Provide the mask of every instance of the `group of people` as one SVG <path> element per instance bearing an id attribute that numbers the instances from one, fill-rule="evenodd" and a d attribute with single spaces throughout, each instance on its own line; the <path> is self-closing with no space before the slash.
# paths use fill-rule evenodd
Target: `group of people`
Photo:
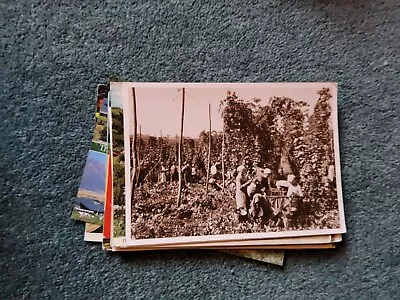
<path id="1" fill-rule="evenodd" d="M 173 183 L 178 181 L 179 179 L 179 165 L 178 167 L 176 163 L 173 163 L 169 166 L 164 163 L 164 162 L 161 162 L 161 166 L 159 178 L 159 182 L 162 184 Z M 181 171 L 183 182 L 186 186 L 190 183 L 194 183 L 198 181 L 198 178 L 197 169 L 186 162 L 184 162 L 182 166 Z"/>
<path id="2" fill-rule="evenodd" d="M 275 223 L 276 226 L 281 226 L 287 229 L 294 224 L 294 220 L 301 211 L 303 194 L 301 188 L 295 175 L 291 174 L 285 174 L 281 167 L 274 175 L 270 168 L 260 168 L 256 164 L 251 167 L 243 164 L 233 169 L 229 169 L 222 175 L 221 163 L 217 162 L 211 165 L 209 176 L 209 183 L 211 190 L 215 192 L 228 191 L 234 192 L 236 208 L 235 213 L 239 221 L 249 219 L 255 220 L 261 218 Z M 167 165 L 162 162 L 159 177 L 159 183 L 164 184 L 173 183 L 179 181 L 179 167 L 174 163 Z M 195 167 L 188 163 L 184 162 L 181 169 L 183 184 L 186 186 L 200 181 L 201 177 L 199 173 Z M 222 176 L 225 179 L 222 184 Z"/>
<path id="3" fill-rule="evenodd" d="M 292 174 L 285 174 L 281 167 L 275 174 L 268 168 L 260 168 L 256 163 L 251 167 L 244 163 L 236 168 L 228 169 L 224 176 L 225 180 L 221 185 L 221 171 L 218 163 L 212 165 L 210 172 L 210 178 L 209 182 L 214 191 L 219 192 L 226 188 L 234 193 L 236 207 L 235 214 L 239 221 L 249 219 L 255 220 L 261 218 L 268 221 L 273 222 L 276 226 L 280 226 L 286 229 L 290 227 L 297 226 L 295 218 L 301 218 L 300 214 L 305 213 L 302 199 L 303 193 L 296 176 Z"/>
<path id="4" fill-rule="evenodd" d="M 299 213 L 301 209 L 303 193 L 295 175 L 289 174 L 285 177 L 282 169 L 280 169 L 274 179 L 272 179 L 272 171 L 268 168 L 263 168 L 256 167 L 252 170 L 248 170 L 242 165 L 237 168 L 237 174 L 235 180 L 235 188 L 236 214 L 239 220 L 249 218 L 254 220 L 260 218 L 272 222 L 277 226 L 281 226 L 287 229 L 291 226 L 295 226 L 295 218 L 299 217 Z"/>

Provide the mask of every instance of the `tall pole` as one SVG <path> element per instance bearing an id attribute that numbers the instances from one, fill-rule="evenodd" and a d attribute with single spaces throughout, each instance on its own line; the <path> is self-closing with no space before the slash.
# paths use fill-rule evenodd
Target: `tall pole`
<path id="1" fill-rule="evenodd" d="M 141 136 L 141 125 L 139 125 L 139 132 L 138 147 L 137 146 L 138 151 L 137 158 L 139 166 L 140 166 L 140 157 L 141 141 L 142 137 Z"/>
<path id="2" fill-rule="evenodd" d="M 179 153 L 178 155 L 179 149 L 179 141 L 176 145 L 175 143 L 175 162 L 179 159 L 178 157 Z M 178 140 L 178 135 L 175 136 L 175 141 Z"/>
<path id="3" fill-rule="evenodd" d="M 159 159 L 158 163 L 162 164 L 162 155 L 163 145 L 163 141 L 162 130 L 160 130 L 160 140 Z M 161 174 L 159 180 L 161 183 L 163 174 L 162 172 L 163 171 L 162 169 L 162 165 L 161 168 L 161 173 L 158 174 Z M 165 175 L 166 177 L 166 174 Z"/>
<path id="4" fill-rule="evenodd" d="M 221 157 L 222 163 L 222 174 L 223 192 L 225 188 L 225 166 L 224 161 L 225 143 L 225 139 L 224 128 L 222 131 L 222 153 Z"/>
<path id="5" fill-rule="evenodd" d="M 131 149 L 131 157 L 133 161 L 132 171 L 131 180 L 131 189 L 132 187 L 131 198 L 131 199 L 133 203 L 134 195 L 134 188 L 135 190 L 134 184 L 134 180 L 136 172 L 137 160 L 136 142 L 137 136 L 137 119 L 136 102 L 136 98 L 135 89 L 133 86 L 132 90 L 133 104 L 133 133 Z"/>
<path id="6" fill-rule="evenodd" d="M 158 163 L 161 164 L 162 164 L 162 160 L 163 162 L 162 157 L 162 130 L 160 130 L 160 157 L 158 159 Z M 160 183 L 162 180 L 163 172 L 162 167 L 161 165 L 161 173 L 159 173 L 160 175 Z M 166 178 L 167 175 L 168 174 L 164 174 Z"/>
<path id="7" fill-rule="evenodd" d="M 208 154 L 208 163 L 207 170 L 206 187 L 206 198 L 208 194 L 208 191 L 209 179 L 211 164 L 211 105 L 210 103 L 208 107 L 209 125 L 209 137 Z"/>
<path id="8" fill-rule="evenodd" d="M 177 206 L 178 208 L 181 204 L 182 181 L 182 168 L 181 164 L 182 154 L 183 132 L 184 119 L 184 115 L 185 95 L 185 88 L 183 88 L 182 91 L 182 103 L 180 131 L 180 136 L 178 154 L 178 170 L 179 180 L 178 191 L 177 202 Z"/>

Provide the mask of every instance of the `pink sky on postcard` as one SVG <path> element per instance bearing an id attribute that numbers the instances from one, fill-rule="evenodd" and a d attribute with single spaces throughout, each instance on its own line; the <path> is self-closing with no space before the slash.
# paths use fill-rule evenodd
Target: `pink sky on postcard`
<path id="1" fill-rule="evenodd" d="M 197 137 L 202 130 L 208 130 L 209 126 L 208 119 L 208 104 L 211 103 L 211 108 L 212 130 L 222 130 L 222 121 L 219 110 L 219 103 L 226 97 L 227 91 L 235 91 L 237 96 L 242 99 L 248 101 L 254 98 L 261 98 L 262 104 L 266 104 L 271 96 L 284 96 L 289 97 L 295 100 L 300 100 L 304 101 L 310 105 L 310 111 L 311 113 L 319 96 L 316 91 L 324 87 L 332 87 L 331 83 L 276 84 L 227 84 L 185 84 L 185 105 L 184 136 Z M 160 136 L 160 131 L 165 136 L 169 135 L 172 136 L 179 135 L 180 131 L 180 119 L 182 99 L 182 90 L 183 84 L 143 84 L 126 83 L 121 86 L 120 93 L 117 88 L 114 94 L 119 94 L 120 98 L 127 97 L 132 97 L 131 88 L 135 86 L 137 106 L 137 118 L 138 123 L 141 127 L 142 134 L 147 134 L 155 136 Z"/>

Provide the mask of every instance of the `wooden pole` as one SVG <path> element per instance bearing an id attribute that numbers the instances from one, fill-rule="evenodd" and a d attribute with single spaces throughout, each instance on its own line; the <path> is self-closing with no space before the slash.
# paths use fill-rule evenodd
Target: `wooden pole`
<path id="1" fill-rule="evenodd" d="M 224 160 L 225 144 L 225 138 L 224 129 L 222 132 L 222 152 L 221 156 L 222 164 L 222 183 L 223 187 L 222 189 L 224 192 L 225 186 L 225 167 Z"/>
<path id="2" fill-rule="evenodd" d="M 157 165 L 162 163 L 162 155 L 163 145 L 163 141 L 162 130 L 160 130 L 160 147 L 159 151 L 160 151 L 159 155 L 159 159 Z M 161 172 L 159 172 L 160 176 L 159 181 L 161 182 L 163 174 L 161 169 Z M 161 168 L 162 170 L 162 167 Z M 166 174 L 165 175 L 166 177 Z"/>
<path id="3" fill-rule="evenodd" d="M 209 179 L 211 164 L 211 105 L 210 103 L 208 107 L 209 123 L 209 137 L 208 154 L 208 163 L 207 170 L 206 187 L 206 198 L 208 194 L 208 191 Z"/>
<path id="4" fill-rule="evenodd" d="M 141 141 L 142 138 L 141 133 L 141 125 L 139 125 L 139 132 L 138 147 L 138 154 L 137 156 L 139 166 L 140 164 L 140 157 Z"/>
<path id="5" fill-rule="evenodd" d="M 131 180 L 131 200 L 133 203 L 134 196 L 134 192 L 135 188 L 134 184 L 134 180 L 136 172 L 137 160 L 136 144 L 137 134 L 137 121 L 136 100 L 135 89 L 133 86 L 132 90 L 133 102 L 133 133 L 131 149 L 131 155 L 133 162 Z"/>
<path id="6" fill-rule="evenodd" d="M 179 160 L 178 155 L 179 157 L 179 141 L 175 146 L 175 162 Z M 178 138 L 178 135 L 176 135 L 175 140 L 179 139 Z"/>
<path id="7" fill-rule="evenodd" d="M 162 157 L 163 143 L 163 138 L 162 131 L 160 131 L 160 153 L 159 160 L 162 161 Z"/>
<path id="8" fill-rule="evenodd" d="M 185 88 L 183 88 L 182 91 L 182 102 L 181 119 L 180 138 L 179 142 L 178 155 L 178 167 L 179 183 L 178 187 L 177 206 L 179 207 L 181 204 L 182 181 L 182 171 L 181 173 L 182 168 L 181 164 L 182 148 L 183 136 L 184 116 L 185 95 Z"/>

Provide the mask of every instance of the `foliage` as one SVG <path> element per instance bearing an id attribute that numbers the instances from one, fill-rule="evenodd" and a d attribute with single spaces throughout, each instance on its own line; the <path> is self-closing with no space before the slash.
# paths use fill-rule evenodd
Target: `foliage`
<path id="1" fill-rule="evenodd" d="M 115 205 L 124 205 L 125 203 L 124 193 L 125 189 L 125 180 L 124 176 L 125 172 L 124 165 L 125 160 L 123 151 L 124 147 L 123 126 L 123 112 L 121 108 L 112 108 L 112 128 L 113 158 L 113 197 Z M 102 134 L 107 134 L 106 128 L 102 132 Z"/>
<path id="2" fill-rule="evenodd" d="M 223 121 L 223 127 L 226 137 L 226 160 L 234 167 L 242 163 L 247 157 L 253 157 L 257 160 L 261 160 L 260 153 L 254 153 L 254 148 L 255 140 L 257 139 L 254 128 L 256 128 L 254 120 L 253 109 L 255 105 L 254 103 L 247 103 L 238 97 L 235 92 L 228 92 L 226 99 L 222 100 L 220 104 L 220 108 Z"/>
<path id="3" fill-rule="evenodd" d="M 231 163 L 233 167 L 241 163 L 248 158 L 255 164 L 267 166 L 274 170 L 283 167 L 287 173 L 293 173 L 298 174 L 302 163 L 304 163 L 304 124 L 307 114 L 307 103 L 300 101 L 296 101 L 286 97 L 272 97 L 269 102 L 269 105 L 261 105 L 260 99 L 255 99 L 251 102 L 246 102 L 238 97 L 235 93 L 228 92 L 226 99 L 222 100 L 220 106 L 222 115 L 224 122 L 224 128 L 227 138 L 227 145 L 228 151 L 227 160 Z"/>
<path id="4" fill-rule="evenodd" d="M 114 209 L 113 224 L 113 235 L 114 237 L 118 237 L 125 236 L 125 214 L 124 210 L 118 209 Z"/>
<path id="5" fill-rule="evenodd" d="M 312 218 L 317 225 L 319 215 L 332 209 L 337 209 L 336 191 L 333 185 L 326 185 L 323 181 L 323 177 L 327 175 L 327 166 L 334 163 L 333 137 L 331 125 L 331 108 L 329 102 L 332 96 L 329 89 L 323 89 L 318 92 L 319 98 L 310 117 L 308 103 L 301 101 L 297 101 L 287 97 L 271 97 L 267 103 L 257 99 L 250 101 L 245 101 L 233 92 L 228 92 L 226 98 L 220 101 L 220 111 L 223 122 L 223 131 L 211 131 L 211 163 L 224 161 L 226 170 L 234 168 L 243 163 L 250 165 L 255 162 L 260 166 L 270 168 L 275 176 L 279 168 L 284 168 L 285 174 L 292 173 L 299 179 L 305 195 L 304 199 L 313 203 L 314 214 Z M 179 138 L 170 136 L 160 137 L 145 135 L 138 135 L 138 156 L 140 164 L 139 177 L 144 178 L 146 183 L 156 184 L 159 179 L 160 163 L 164 163 L 166 167 L 177 164 L 177 155 Z M 123 135 L 123 117 L 122 110 L 113 108 L 112 114 L 113 120 L 113 150 L 118 154 L 114 158 L 114 194 L 115 204 L 124 205 Z M 197 169 L 198 173 L 204 177 L 207 171 L 208 157 L 208 148 L 210 135 L 209 131 L 201 131 L 197 138 L 184 137 L 183 141 L 182 162 L 187 162 Z M 142 200 L 147 197 L 135 194 L 137 205 L 143 205 Z M 223 136 L 225 140 L 225 154 L 222 158 Z M 164 200 L 162 194 L 152 196 Z M 174 198 L 175 194 L 169 191 L 173 195 L 167 196 Z"/>
<path id="6" fill-rule="evenodd" d="M 113 194 L 114 204 L 117 205 L 124 205 L 125 203 L 124 192 L 125 182 L 124 173 L 125 175 L 124 162 L 120 157 L 114 157 L 113 160 Z"/>
<path id="7" fill-rule="evenodd" d="M 303 165 L 301 172 L 304 192 L 307 198 L 314 202 L 315 209 L 321 211 L 330 209 L 337 204 L 336 197 L 336 189 L 324 183 L 323 179 L 327 174 L 327 169 L 330 164 L 334 164 L 333 133 L 331 126 L 331 109 L 329 101 L 332 97 L 328 88 L 326 88 L 319 91 L 319 98 L 315 106 L 313 114 L 310 116 L 306 138 L 306 148 L 305 155 L 307 159 Z"/>
<path id="8" fill-rule="evenodd" d="M 274 157 L 274 167 L 280 167 L 284 169 L 285 173 L 292 173 L 297 176 L 305 160 L 304 153 L 305 148 L 304 139 L 304 125 L 307 118 L 307 110 L 308 104 L 301 101 L 295 101 L 286 97 L 271 97 L 270 102 L 271 112 L 274 117 L 273 123 L 270 127 L 272 138 L 274 145 L 274 149 L 273 153 Z"/>

